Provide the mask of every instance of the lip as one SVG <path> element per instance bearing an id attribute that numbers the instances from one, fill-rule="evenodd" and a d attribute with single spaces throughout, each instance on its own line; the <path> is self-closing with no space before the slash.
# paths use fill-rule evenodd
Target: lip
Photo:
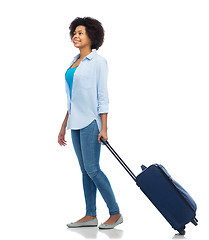
<path id="1" fill-rule="evenodd" d="M 76 44 L 80 42 L 81 41 L 73 41 L 74 44 Z"/>

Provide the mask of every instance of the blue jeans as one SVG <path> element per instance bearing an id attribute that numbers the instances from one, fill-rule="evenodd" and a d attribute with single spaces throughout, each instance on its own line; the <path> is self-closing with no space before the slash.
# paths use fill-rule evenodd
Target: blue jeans
<path id="1" fill-rule="evenodd" d="M 109 210 L 109 214 L 112 215 L 119 213 L 119 208 L 116 202 L 114 194 L 108 179 L 105 175 L 101 170 L 99 164 L 100 155 L 101 143 L 98 142 L 98 137 L 99 131 L 96 120 L 92 121 L 87 127 L 77 130 L 71 130 L 71 135 L 74 148 L 76 154 L 79 162 L 82 174 L 83 182 L 83 186 L 86 205 L 86 215 L 91 216 L 96 216 L 96 197 L 97 187 L 100 192 Z"/>

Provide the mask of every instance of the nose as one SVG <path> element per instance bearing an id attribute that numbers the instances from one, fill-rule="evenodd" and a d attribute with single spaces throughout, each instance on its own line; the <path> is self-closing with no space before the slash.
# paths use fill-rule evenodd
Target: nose
<path id="1" fill-rule="evenodd" d="M 73 39 L 77 38 L 78 37 L 78 33 L 75 33 L 73 37 Z"/>

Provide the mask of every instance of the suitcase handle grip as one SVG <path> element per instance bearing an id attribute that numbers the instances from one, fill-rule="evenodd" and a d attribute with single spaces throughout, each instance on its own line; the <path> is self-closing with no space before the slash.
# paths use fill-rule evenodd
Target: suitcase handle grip
<path id="1" fill-rule="evenodd" d="M 126 164 L 115 151 L 111 146 L 108 141 L 104 140 L 104 138 L 102 137 L 100 137 L 101 142 L 105 145 L 116 158 L 124 168 L 129 174 L 133 179 L 136 183 L 136 176 L 134 174 Z"/>
<path id="2" fill-rule="evenodd" d="M 105 138 L 101 137 L 100 138 L 101 142 L 105 145 L 107 144 L 107 141 L 103 139 Z"/>

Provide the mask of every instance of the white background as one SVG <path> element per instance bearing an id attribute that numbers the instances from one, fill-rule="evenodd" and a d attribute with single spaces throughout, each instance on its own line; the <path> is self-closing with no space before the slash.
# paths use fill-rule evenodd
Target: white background
<path id="1" fill-rule="evenodd" d="M 113 1 L 85 0 L 75 1 L 59 0 L 13 1 L 0 2 L 0 56 L 1 60 L 0 81 L 0 102 L 1 106 L 0 173 L 1 194 L 0 201 L 0 239 L 51 239 L 83 239 L 87 238 L 110 239 L 115 238 L 130 239 L 130 236 L 140 239 L 172 239 L 175 232 L 136 186 L 132 180 L 107 149 L 103 145 L 101 156 L 101 166 L 111 182 L 125 222 L 114 230 L 103 232 L 96 229 L 71 231 L 64 224 L 77 220 L 85 214 L 85 210 L 80 171 L 72 145 L 70 131 L 66 133 L 67 147 L 60 147 L 57 142 L 57 137 L 67 110 L 67 106 L 64 85 L 64 74 L 74 56 L 78 54 L 78 50 L 73 47 L 69 37 L 69 24 L 77 17 L 91 16 L 102 22 L 106 33 L 104 45 L 97 52 L 108 60 L 109 70 L 108 84 L 110 101 L 110 109 L 108 117 L 108 131 L 110 143 L 136 174 L 140 173 L 140 164 L 162 163 L 173 177 L 191 193 L 198 206 L 197 217 L 199 221 L 199 227 L 188 223 L 186 239 L 207 239 L 209 193 L 208 192 L 209 126 L 209 73 L 208 69 L 209 63 L 209 8 L 208 1 L 163 0 L 153 1 Z M 108 219 L 108 211 L 102 198 L 98 192 L 97 204 L 99 223 Z"/>

